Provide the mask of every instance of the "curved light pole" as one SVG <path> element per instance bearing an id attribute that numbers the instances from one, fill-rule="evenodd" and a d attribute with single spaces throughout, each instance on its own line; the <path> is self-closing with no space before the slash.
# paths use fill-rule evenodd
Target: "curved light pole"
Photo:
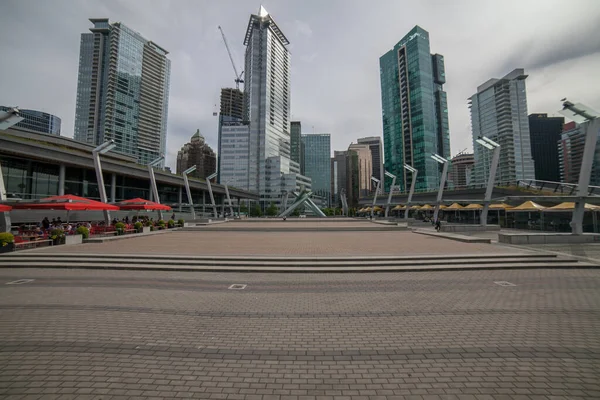
<path id="1" fill-rule="evenodd" d="M 233 219 L 234 217 L 233 205 L 232 204 L 228 188 L 228 184 L 235 178 L 231 178 L 225 182 L 224 186 L 226 194 L 226 197 L 229 205 L 231 218 Z"/>
<path id="2" fill-rule="evenodd" d="M 213 209 L 214 217 L 218 219 L 218 212 L 216 206 L 214 197 L 210 180 L 214 178 L 218 175 L 217 171 L 210 175 L 211 176 L 206 177 L 206 181 L 209 191 L 210 198 Z"/>
<path id="3" fill-rule="evenodd" d="M 195 211 L 192 198 L 189 182 L 187 175 L 195 171 L 197 167 L 196 165 L 195 165 L 182 172 L 188 200 L 188 204 L 190 205 L 191 214 L 192 216 L 192 220 L 196 219 Z"/>
<path id="4" fill-rule="evenodd" d="M 105 154 L 117 146 L 113 139 L 107 141 L 93 149 L 92 153 L 96 176 L 100 197 L 102 202 L 107 203 L 107 199 L 106 190 L 104 183 L 103 175 L 100 158 L 100 154 Z M 106 226 L 110 225 L 110 213 L 108 210 L 104 210 L 103 213 Z"/>
<path id="5" fill-rule="evenodd" d="M 151 182 L 151 184 L 154 200 L 152 200 L 160 205 L 160 200 L 157 187 L 157 184 L 154 172 L 153 167 L 158 165 L 164 161 L 164 156 L 160 156 L 160 157 L 154 160 L 147 165 Z M 163 220 L 163 214 L 161 210 L 158 210 L 159 219 Z"/>
<path id="6" fill-rule="evenodd" d="M 389 213 L 389 209 L 391 205 L 392 196 L 395 186 L 396 179 L 397 177 L 389 172 L 385 170 L 385 176 L 392 178 L 392 184 L 391 184 L 389 193 L 386 205 L 385 212 L 385 218 L 387 218 Z"/>
<path id="7" fill-rule="evenodd" d="M 418 170 L 407 164 L 404 164 L 403 167 L 406 170 L 412 173 L 412 181 L 411 183 L 410 190 L 405 209 L 405 220 L 409 219 L 408 218 L 410 203 L 411 203 L 417 176 L 418 174 Z M 406 181 L 405 184 L 406 186 Z"/>
<path id="8" fill-rule="evenodd" d="M 587 126 L 584 149 L 579 177 L 577 196 L 573 213 L 571 225 L 573 234 L 579 235 L 583 234 L 583 221 L 585 209 L 586 196 L 588 196 L 589 185 L 596 147 L 598 134 L 600 131 L 600 114 L 588 107 L 580 103 L 575 104 L 565 99 L 563 101 L 563 109 L 559 112 L 576 122 L 581 123 L 587 122 Z"/>
<path id="9" fill-rule="evenodd" d="M 442 200 L 443 192 L 445 185 L 449 162 L 448 160 L 437 154 L 432 154 L 431 157 L 432 159 L 441 164 L 443 164 L 442 174 L 440 182 L 440 186 L 438 192 L 435 210 L 434 213 L 434 221 L 437 221 L 440 207 Z"/>
<path id="10" fill-rule="evenodd" d="M 373 202 L 371 209 L 371 219 L 373 218 L 374 214 L 374 209 L 376 205 L 377 195 L 379 193 L 380 183 L 381 183 L 379 179 L 373 176 L 371 177 L 371 181 L 375 182 L 377 184 Z"/>
<path id="11" fill-rule="evenodd" d="M 480 225 L 484 226 L 487 225 L 487 217 L 495 180 L 496 176 L 497 169 L 499 161 L 500 150 L 501 146 L 494 141 L 484 136 L 480 136 L 475 141 L 482 146 L 489 150 L 493 150 L 493 153 L 488 180 L 487 188 L 485 194 L 484 201 L 484 205 L 480 217 Z"/>

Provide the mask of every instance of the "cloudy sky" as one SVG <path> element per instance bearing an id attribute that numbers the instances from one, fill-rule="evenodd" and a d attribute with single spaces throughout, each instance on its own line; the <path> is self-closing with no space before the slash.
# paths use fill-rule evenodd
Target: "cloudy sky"
<path id="1" fill-rule="evenodd" d="M 518 67 L 526 68 L 529 112 L 555 113 L 563 96 L 600 110 L 600 0 L 488 0 L 410 0 L 263 0 L 263 4 L 289 39 L 292 56 L 292 119 L 301 120 L 304 133 L 332 133 L 332 150 L 345 148 L 359 137 L 382 135 L 379 71 L 378 59 L 417 24 L 430 32 L 431 51 L 445 56 L 452 154 L 472 147 L 467 99 L 490 77 L 500 77 Z M 234 75 L 217 26 L 223 27 L 240 68 L 244 52 L 242 43 L 249 15 L 258 11 L 261 0 L 1 0 L 0 8 L 0 104 L 42 110 L 62 117 L 62 135 L 73 137 L 80 34 L 88 31 L 91 25 L 87 18 L 109 17 L 112 22 L 120 21 L 168 50 L 172 61 L 167 164 L 174 166 L 176 152 L 199 127 L 215 150 L 217 142 L 217 120 L 212 114 L 218 101 L 220 87 L 233 86 Z"/>

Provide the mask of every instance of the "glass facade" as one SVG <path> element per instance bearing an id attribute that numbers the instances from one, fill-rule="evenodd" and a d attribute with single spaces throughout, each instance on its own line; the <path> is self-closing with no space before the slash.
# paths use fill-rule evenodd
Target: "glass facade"
<path id="1" fill-rule="evenodd" d="M 384 182 L 383 154 L 381 137 L 367 137 L 365 138 L 359 138 L 357 141 L 358 144 L 365 144 L 369 145 L 371 151 L 372 159 L 372 166 L 373 176 L 377 178 L 382 182 Z M 380 192 L 385 188 L 380 187 Z M 374 187 L 373 192 L 375 191 L 376 187 Z"/>
<path id="2" fill-rule="evenodd" d="M 301 121 L 291 121 L 291 147 L 290 151 L 292 160 L 300 164 L 301 173 L 304 174 L 304 160 L 303 143 L 301 139 Z"/>
<path id="3" fill-rule="evenodd" d="M 530 180 L 535 179 L 535 168 L 531 153 L 531 149 L 525 80 L 527 76 L 522 69 L 516 69 L 501 79 L 491 79 L 482 85 L 478 87 L 478 92 L 470 97 L 471 123 L 472 127 L 474 158 L 475 162 L 473 172 L 472 183 L 477 185 L 486 184 L 491 163 L 492 152 L 478 144 L 476 140 L 481 136 L 487 137 L 501 145 L 500 156 L 496 178 L 496 182 L 506 185 L 516 184 L 518 180 Z"/>
<path id="4" fill-rule="evenodd" d="M 25 118 L 14 126 L 41 133 L 56 135 L 60 135 L 61 131 L 61 119 L 58 117 L 41 111 L 25 109 L 19 109 L 20 116 Z M 0 106 L 0 111 L 8 111 L 13 107 Z"/>
<path id="5" fill-rule="evenodd" d="M 450 158 L 450 145 L 446 93 L 442 90 L 445 79 L 445 73 L 443 56 L 430 54 L 429 33 L 416 25 L 395 47 L 380 58 L 380 68 L 385 168 L 397 177 L 396 183 L 402 191 L 407 190 L 407 182 L 411 182 L 413 176 L 402 167 L 405 162 L 418 170 L 416 190 L 434 190 L 439 187 L 441 168 L 440 164 L 431 159 L 430 155 L 436 153 L 446 158 Z M 386 184 L 386 190 L 389 190 L 390 179 Z"/>
<path id="6" fill-rule="evenodd" d="M 170 72 L 170 61 L 166 56 L 166 51 L 121 23 L 109 24 L 107 19 L 91 19 L 95 26 L 90 29 L 93 33 L 85 33 L 81 36 L 75 128 L 75 139 L 94 145 L 98 145 L 109 139 L 114 139 L 117 145 L 114 151 L 135 156 L 140 164 L 147 164 L 166 152 L 166 133 Z"/>
<path id="7" fill-rule="evenodd" d="M 248 170 L 249 146 L 249 126 L 240 122 L 230 122 L 228 123 L 222 122 L 220 127 L 219 142 L 219 182 L 224 184 L 228 181 L 230 186 L 245 190 L 248 190 L 250 177 Z"/>
<path id="8" fill-rule="evenodd" d="M 325 199 L 327 204 L 331 204 L 331 155 L 330 134 L 306 134 L 301 136 L 302 143 L 304 144 L 305 150 L 304 157 L 305 175 L 311 179 L 312 183 L 312 192 Z"/>
<path id="9" fill-rule="evenodd" d="M 531 150 L 535 168 L 535 179 L 554 182 L 560 182 L 560 174 L 558 145 L 564 125 L 564 117 L 550 117 L 546 114 L 531 114 L 529 117 L 529 125 L 531 141 Z"/>

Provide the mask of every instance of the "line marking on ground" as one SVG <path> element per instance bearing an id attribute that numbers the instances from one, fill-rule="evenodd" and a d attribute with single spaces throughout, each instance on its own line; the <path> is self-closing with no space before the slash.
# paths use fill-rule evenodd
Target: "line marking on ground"
<path id="1" fill-rule="evenodd" d="M 233 290 L 243 290 L 248 286 L 245 284 L 232 284 L 232 285 L 228 287 L 228 289 Z"/>
<path id="2" fill-rule="evenodd" d="M 494 283 L 500 286 L 506 287 L 517 286 L 516 284 L 506 281 L 494 281 Z"/>
<path id="3" fill-rule="evenodd" d="M 7 282 L 6 285 L 17 285 L 29 283 L 34 281 L 34 279 L 18 279 L 20 280 L 10 281 L 12 282 Z"/>

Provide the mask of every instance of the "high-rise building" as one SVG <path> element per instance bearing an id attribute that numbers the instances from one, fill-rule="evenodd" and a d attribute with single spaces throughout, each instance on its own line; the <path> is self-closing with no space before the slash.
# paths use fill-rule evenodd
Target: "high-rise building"
<path id="1" fill-rule="evenodd" d="M 263 208 L 271 203 L 280 204 L 285 192 L 293 183 L 297 189 L 309 181 L 303 177 L 292 177 L 300 174 L 300 164 L 290 159 L 290 63 L 289 42 L 268 12 L 261 6 L 258 14 L 251 15 L 248 24 L 244 41 L 246 47 L 245 60 L 244 121 L 248 121 L 248 158 L 247 167 L 248 185 L 247 190 L 259 193 Z M 227 163 L 226 155 L 222 154 L 222 163 Z M 283 177 L 287 177 L 284 186 L 280 181 Z"/>
<path id="2" fill-rule="evenodd" d="M 381 137 L 377 136 L 373 137 L 358 138 L 357 142 L 359 144 L 365 144 L 369 145 L 371 151 L 372 157 L 372 166 L 373 176 L 377 178 L 382 182 L 382 186 L 380 186 L 380 192 L 384 191 L 383 190 L 384 174 L 385 172 L 383 164 L 383 153 L 382 142 Z M 375 190 L 376 186 L 372 188 Z"/>
<path id="3" fill-rule="evenodd" d="M 558 153 L 558 142 L 561 138 L 564 122 L 564 117 L 550 117 L 546 114 L 533 113 L 529 117 L 529 123 L 531 147 L 531 154 L 534 161 L 535 171 L 535 179 L 554 182 L 560 182 L 560 169 Z"/>
<path id="4" fill-rule="evenodd" d="M 222 88 L 220 98 L 220 115 L 235 118 L 241 120 L 243 119 L 243 102 L 244 96 L 242 91 L 238 89 L 228 88 Z"/>
<path id="5" fill-rule="evenodd" d="M 586 133 L 589 122 L 578 124 L 574 122 L 565 123 L 558 145 L 559 158 L 559 166 L 561 178 L 561 182 L 565 183 L 578 184 L 586 138 Z M 600 133 L 599 131 L 592 167 L 592 171 L 589 185 L 600 186 Z"/>
<path id="6" fill-rule="evenodd" d="M 91 33 L 85 33 L 81 35 L 74 139 L 97 146 L 110 138 L 117 144 L 115 151 L 135 156 L 140 164 L 146 164 L 165 154 L 166 148 L 167 124 L 170 72 L 170 61 L 167 57 L 167 51 L 120 22 L 110 24 L 108 19 L 90 19 L 94 26 L 90 29 Z"/>
<path id="7" fill-rule="evenodd" d="M 449 183 L 453 189 L 465 189 L 471 184 L 472 171 L 474 164 L 474 157 L 472 153 L 460 153 L 452 158 L 450 168 L 448 172 L 448 179 Z"/>
<path id="8" fill-rule="evenodd" d="M 475 164 L 473 174 L 473 181 L 477 184 L 483 184 L 487 181 L 493 152 L 475 142 L 481 136 L 486 136 L 501 145 L 500 158 L 496 177 L 496 181 L 505 184 L 516 184 L 518 180 L 530 180 L 535 179 L 535 167 L 531 154 L 531 150 L 525 79 L 528 78 L 523 69 L 516 69 L 500 79 L 494 78 L 479 86 L 476 93 L 469 100 L 469 106 L 471 113 L 471 119 Z"/>
<path id="9" fill-rule="evenodd" d="M 220 117 L 219 130 L 218 157 L 219 168 L 218 169 L 218 182 L 222 184 L 229 182 L 230 186 L 245 190 L 248 190 L 250 177 L 248 172 L 249 146 L 249 125 L 239 120 L 232 118 L 224 117 Z"/>
<path id="10" fill-rule="evenodd" d="M 300 137 L 305 148 L 304 159 L 305 175 L 311 179 L 312 183 L 312 192 L 325 199 L 326 203 L 330 203 L 331 195 L 331 158 L 330 134 L 304 134 Z"/>
<path id="11" fill-rule="evenodd" d="M 429 33 L 417 25 L 395 45 L 393 49 L 380 57 L 380 74 L 381 86 L 385 169 L 398 177 L 396 183 L 405 191 L 412 178 L 402 166 L 406 163 L 419 170 L 416 185 L 417 190 L 436 190 L 439 186 L 442 166 L 430 157 L 434 152 L 446 158 L 450 158 L 450 146 L 447 101 L 443 85 L 446 81 L 443 56 L 438 54 L 430 54 Z"/>
<path id="12" fill-rule="evenodd" d="M 196 166 L 196 170 L 189 175 L 204 178 L 216 172 L 216 156 L 212 148 L 208 145 L 198 129 L 189 142 L 184 145 L 177 155 L 177 163 L 176 168 L 177 174 L 180 174 L 187 169 L 193 166 Z"/>
<path id="13" fill-rule="evenodd" d="M 61 131 L 61 119 L 57 116 L 40 111 L 25 109 L 19 109 L 19 115 L 25 119 L 14 125 L 17 127 L 22 128 L 41 133 L 56 135 L 60 135 Z M 0 106 L 0 111 L 9 111 L 13 107 Z"/>
<path id="14" fill-rule="evenodd" d="M 346 187 L 349 206 L 354 207 L 358 206 L 360 197 L 366 197 L 370 194 L 372 186 L 371 184 L 372 170 L 372 157 L 369 145 L 359 144 L 351 144 L 348 149 L 346 163 Z"/>
<path id="15" fill-rule="evenodd" d="M 302 174 L 305 174 L 304 167 L 304 144 L 301 138 L 301 121 L 291 121 L 291 144 L 290 148 L 291 160 L 296 162 L 300 164 L 300 169 Z"/>
<path id="16" fill-rule="evenodd" d="M 332 206 L 337 207 L 341 207 L 341 197 L 342 191 L 347 191 L 347 163 L 348 151 L 334 151 L 334 157 L 331 158 L 331 184 Z"/>

